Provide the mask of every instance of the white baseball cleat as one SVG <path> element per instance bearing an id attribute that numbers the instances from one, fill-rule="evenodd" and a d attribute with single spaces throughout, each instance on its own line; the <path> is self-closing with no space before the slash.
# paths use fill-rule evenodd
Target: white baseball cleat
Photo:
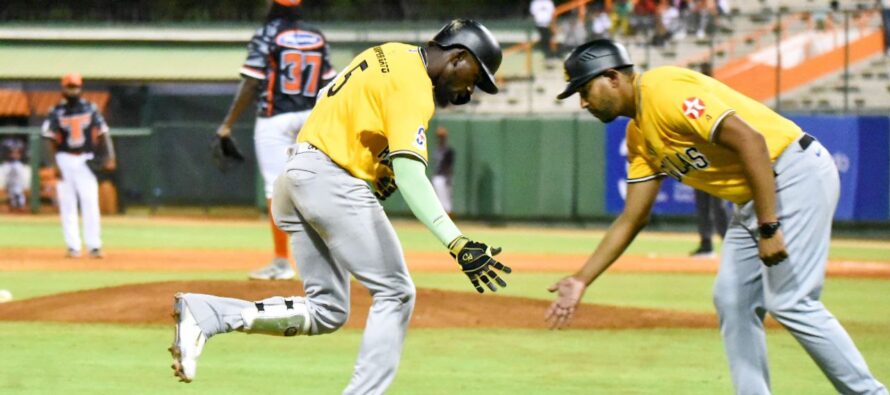
<path id="1" fill-rule="evenodd" d="M 176 321 L 175 334 L 173 345 L 169 349 L 173 359 L 173 365 L 170 366 L 174 371 L 174 375 L 180 378 L 181 382 L 189 383 L 195 378 L 196 372 L 197 360 L 206 342 L 207 338 L 201 330 L 192 314 L 182 298 L 183 294 L 179 293 L 175 296 L 174 311 L 173 317 Z"/>
<path id="2" fill-rule="evenodd" d="M 250 273 L 249 278 L 253 280 L 289 280 L 296 277 L 296 273 L 287 259 L 281 258 L 275 258 L 266 266 Z"/>

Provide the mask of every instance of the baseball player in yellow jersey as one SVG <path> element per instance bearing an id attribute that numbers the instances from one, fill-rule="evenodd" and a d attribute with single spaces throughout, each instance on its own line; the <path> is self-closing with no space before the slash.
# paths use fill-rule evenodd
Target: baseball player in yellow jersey
<path id="1" fill-rule="evenodd" d="M 545 315 L 555 329 L 567 325 L 586 288 L 616 260 L 645 225 L 663 177 L 670 176 L 690 186 L 737 204 L 736 212 L 725 237 L 721 263 L 714 289 L 714 300 L 735 389 L 738 394 L 769 394 L 770 388 L 763 320 L 767 311 L 793 334 L 841 394 L 887 394 L 887 389 L 871 375 L 865 361 L 844 329 L 819 300 L 824 278 L 832 219 L 839 195 L 839 176 L 830 153 L 814 138 L 804 133 L 797 125 L 759 103 L 706 76 L 688 69 L 666 66 L 635 74 L 629 55 L 621 45 L 608 40 L 596 40 L 576 48 L 564 62 L 568 85 L 560 99 L 579 92 L 582 107 L 605 123 L 623 115 L 632 119 L 627 128 L 628 184 L 625 207 L 581 270 L 549 287 L 558 296 Z"/>
<path id="2" fill-rule="evenodd" d="M 351 275 L 368 288 L 373 298 L 354 374 L 344 394 L 382 394 L 390 384 L 398 368 L 403 341 L 414 305 L 415 289 L 406 266 L 398 239 L 379 202 L 398 188 L 413 212 L 451 252 L 478 292 L 507 285 L 494 270 L 510 273 L 510 268 L 491 258 L 500 250 L 465 238 L 443 210 L 425 173 L 427 157 L 426 129 L 436 106 L 467 103 L 476 86 L 489 93 L 498 92 L 493 77 L 502 59 L 500 46 L 485 26 L 470 20 L 456 20 L 445 26 L 425 48 L 401 43 L 380 44 L 361 53 L 318 95 L 319 99 L 293 147 L 284 172 L 277 179 L 273 189 L 272 212 L 276 224 L 289 235 L 306 297 L 275 297 L 256 302 L 198 294 L 177 294 L 174 305 L 177 327 L 172 351 L 176 376 L 187 382 L 195 378 L 197 359 L 208 337 L 233 331 L 283 336 L 328 334 L 344 325 L 349 314 L 349 279 Z"/>

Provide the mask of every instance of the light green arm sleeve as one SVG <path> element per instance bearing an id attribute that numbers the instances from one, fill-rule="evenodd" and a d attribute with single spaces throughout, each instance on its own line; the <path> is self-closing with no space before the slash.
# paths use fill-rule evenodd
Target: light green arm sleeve
<path id="1" fill-rule="evenodd" d="M 429 180 L 426 175 L 426 166 L 421 161 L 401 156 L 395 156 L 392 161 L 396 184 L 401 192 L 404 199 L 413 213 L 446 247 L 462 234 L 447 214 L 439 201 Z"/>

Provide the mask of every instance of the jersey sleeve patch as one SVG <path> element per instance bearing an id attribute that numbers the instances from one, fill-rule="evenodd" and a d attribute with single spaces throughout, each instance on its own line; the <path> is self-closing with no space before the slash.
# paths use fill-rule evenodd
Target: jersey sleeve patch
<path id="1" fill-rule="evenodd" d="M 413 143 L 416 148 L 420 150 L 427 150 L 427 140 L 425 128 L 422 125 L 418 127 L 417 133 L 415 139 Z"/>
<path id="2" fill-rule="evenodd" d="M 697 97 L 689 97 L 683 101 L 682 108 L 684 116 L 694 120 L 699 118 L 705 113 L 706 107 L 704 101 Z"/>

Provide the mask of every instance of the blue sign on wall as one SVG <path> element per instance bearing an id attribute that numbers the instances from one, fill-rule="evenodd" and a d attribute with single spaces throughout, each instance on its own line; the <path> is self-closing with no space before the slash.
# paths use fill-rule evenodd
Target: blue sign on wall
<path id="1" fill-rule="evenodd" d="M 839 170 L 841 185 L 841 194 L 835 218 L 846 220 L 888 220 L 888 194 L 890 190 L 890 177 L 888 173 L 890 161 L 890 118 L 883 117 L 827 116 L 792 116 L 788 117 L 802 127 L 801 128 L 815 137 L 831 152 Z M 616 214 L 623 210 L 626 190 L 627 158 L 625 131 L 629 119 L 621 118 L 606 126 L 606 208 L 609 213 Z M 666 177 L 652 212 L 663 214 L 691 214 L 695 213 L 693 189 Z"/>
<path id="2" fill-rule="evenodd" d="M 825 116 L 791 116 L 788 118 L 796 123 L 804 130 L 815 137 L 831 152 L 839 171 L 841 183 L 841 192 L 835 218 L 847 220 L 888 220 L 888 162 L 890 162 L 890 121 L 887 117 Z"/>

